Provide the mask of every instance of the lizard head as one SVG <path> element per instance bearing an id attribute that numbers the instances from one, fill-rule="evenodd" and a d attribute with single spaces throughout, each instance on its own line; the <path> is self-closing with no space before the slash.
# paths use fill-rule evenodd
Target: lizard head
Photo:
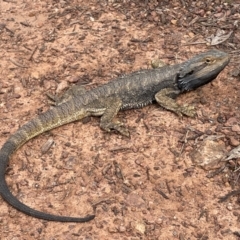
<path id="1" fill-rule="evenodd" d="M 218 50 L 211 50 L 200 54 L 185 62 L 181 67 L 176 77 L 177 87 L 183 92 L 193 90 L 199 87 L 208 83 L 217 77 L 219 73 L 223 70 L 228 63 L 229 63 L 230 57 L 227 53 L 222 52 Z"/>

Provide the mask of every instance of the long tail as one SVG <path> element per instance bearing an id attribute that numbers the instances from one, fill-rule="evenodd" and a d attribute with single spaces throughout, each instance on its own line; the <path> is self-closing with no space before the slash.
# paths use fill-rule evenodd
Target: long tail
<path id="1" fill-rule="evenodd" d="M 81 218 L 77 217 L 58 216 L 41 212 L 33 209 L 24 204 L 17 199 L 10 191 L 8 187 L 6 182 L 5 177 L 6 168 L 8 164 L 10 156 L 22 145 L 30 139 L 39 134 L 48 130 L 72 121 L 77 120 L 70 117 L 67 120 L 65 113 L 64 108 L 56 108 L 53 110 L 49 110 L 21 127 L 18 131 L 9 138 L 0 151 L 0 194 L 4 200 L 18 210 L 28 215 L 38 218 L 51 221 L 68 222 L 86 222 L 91 220 L 96 216 L 90 215 Z M 61 121 L 62 118 L 65 121 Z M 51 124 L 48 122 L 51 121 Z"/>

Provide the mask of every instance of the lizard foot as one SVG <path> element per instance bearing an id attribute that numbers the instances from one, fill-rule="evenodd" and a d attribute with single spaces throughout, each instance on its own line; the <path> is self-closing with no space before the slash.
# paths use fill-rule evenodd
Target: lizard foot
<path id="1" fill-rule="evenodd" d="M 73 85 L 66 91 L 60 94 L 56 94 L 54 95 L 50 93 L 46 93 L 47 97 L 49 98 L 50 102 L 51 105 L 56 106 L 68 101 L 72 99 L 72 98 L 77 96 L 86 93 L 86 89 L 83 86 L 79 85 Z"/>
<path id="2" fill-rule="evenodd" d="M 186 116 L 191 117 L 192 117 L 196 116 L 196 112 L 194 107 L 190 105 L 185 105 L 181 106 L 179 110 L 181 111 L 179 112 Z"/>
<path id="3" fill-rule="evenodd" d="M 58 96 L 57 95 L 53 95 L 53 94 L 47 92 L 46 95 L 48 97 L 49 103 L 50 105 L 55 106 L 59 105 L 60 100 Z"/>
<path id="4" fill-rule="evenodd" d="M 110 130 L 115 130 L 119 132 L 122 135 L 127 137 L 131 137 L 130 136 L 128 129 L 122 124 L 124 123 L 118 122 L 109 122 L 111 123 L 104 124 L 100 124 L 100 127 L 104 130 L 108 132 L 112 131 Z"/>

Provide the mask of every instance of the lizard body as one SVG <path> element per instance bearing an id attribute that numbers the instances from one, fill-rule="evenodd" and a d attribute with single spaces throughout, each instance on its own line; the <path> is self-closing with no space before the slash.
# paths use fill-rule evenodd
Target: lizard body
<path id="1" fill-rule="evenodd" d="M 62 125 L 90 116 L 100 116 L 100 127 L 108 132 L 113 129 L 126 136 L 130 136 L 128 130 L 120 123 L 113 120 L 119 111 L 127 109 L 140 108 L 152 103 L 153 101 L 157 101 L 161 106 L 180 115 L 194 116 L 194 112 L 192 108 L 178 105 L 174 99 L 180 94 L 187 91 L 193 90 L 213 80 L 225 67 L 229 61 L 229 55 L 223 52 L 216 50 L 210 50 L 209 52 L 202 53 L 183 63 L 159 68 L 138 71 L 118 78 L 108 83 L 88 91 L 85 91 L 80 88 L 73 92 L 71 96 L 68 100 L 63 100 L 55 107 L 41 114 L 18 129 L 17 132 L 10 136 L 0 150 L 0 193 L 3 199 L 15 208 L 31 216 L 38 218 L 52 221 L 73 222 L 85 222 L 94 218 L 94 214 L 82 218 L 76 217 L 58 216 L 38 211 L 31 208 L 22 203 L 10 192 L 5 179 L 5 172 L 11 155 L 22 145 L 32 138 L 42 133 Z"/>

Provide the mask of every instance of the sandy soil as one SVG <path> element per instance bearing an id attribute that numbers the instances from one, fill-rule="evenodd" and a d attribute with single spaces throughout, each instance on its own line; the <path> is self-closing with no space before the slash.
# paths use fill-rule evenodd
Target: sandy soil
<path id="1" fill-rule="evenodd" d="M 0 4 L 0 123 L 0 146 L 22 125 L 50 107 L 45 92 L 60 93 L 73 84 L 84 84 L 88 89 L 108 81 L 122 74 L 143 68 L 149 68 L 152 60 L 159 59 L 169 64 L 181 62 L 206 49 L 217 48 L 230 53 L 232 58 L 228 67 L 211 83 L 195 91 L 181 96 L 178 102 L 192 104 L 197 110 L 198 116 L 193 119 L 184 117 L 180 118 L 156 105 L 152 105 L 141 109 L 122 112 L 118 116 L 130 128 L 131 138 L 127 139 L 116 134 L 105 133 L 98 127 L 99 119 L 93 118 L 89 121 L 72 123 L 41 135 L 25 144 L 12 158 L 6 176 L 11 191 L 22 201 L 35 209 L 60 215 L 79 216 L 96 213 L 95 219 L 87 223 L 64 223 L 44 221 L 30 217 L 14 209 L 0 198 L 0 239 L 14 240 L 27 239 L 132 239 L 202 239 L 240 239 L 240 196 L 234 196 L 219 204 L 218 199 L 234 189 L 239 189 L 239 158 L 226 162 L 224 170 L 210 178 L 206 176 L 210 172 L 194 165 L 190 157 L 207 136 L 221 136 L 220 140 L 226 152 L 240 145 L 240 77 L 239 73 L 240 33 L 240 1 L 160 1 L 152 0 L 138 1 L 92 0 L 58 1 L 2 0 Z M 232 33 L 225 41 L 214 46 L 208 40 L 220 30 L 224 30 L 225 34 Z M 51 148 L 45 147 L 50 142 Z"/>

